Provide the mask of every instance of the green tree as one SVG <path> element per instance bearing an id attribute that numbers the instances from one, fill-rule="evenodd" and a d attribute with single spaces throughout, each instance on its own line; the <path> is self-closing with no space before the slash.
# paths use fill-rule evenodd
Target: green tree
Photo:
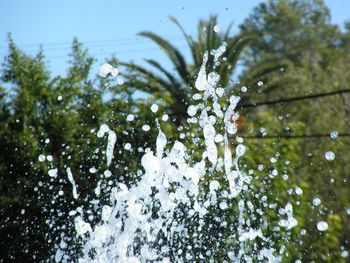
<path id="1" fill-rule="evenodd" d="M 259 40 L 253 43 L 250 50 L 245 59 L 245 64 L 247 68 L 266 59 L 275 58 L 288 59 L 292 64 L 280 80 L 284 84 L 278 86 L 270 85 L 271 80 L 262 86 L 260 94 L 250 95 L 256 101 L 260 101 L 333 91 L 348 88 L 350 83 L 348 47 L 346 43 L 347 32 L 341 32 L 337 26 L 331 24 L 329 10 L 321 0 L 307 1 L 280 0 L 259 4 L 241 26 L 242 32 L 254 32 L 259 35 Z M 288 253 L 291 260 L 299 258 L 307 261 L 316 260 L 344 262 L 346 260 L 340 256 L 341 251 L 348 246 L 349 241 L 348 230 L 348 218 L 345 214 L 345 210 L 350 205 L 350 200 L 343 196 L 349 196 L 347 181 L 348 167 L 347 163 L 349 146 L 344 138 L 333 139 L 329 138 L 319 139 L 290 140 L 288 143 L 295 145 L 295 149 L 285 153 L 283 158 L 292 160 L 293 168 L 289 176 L 293 184 L 300 185 L 304 191 L 303 195 L 307 202 L 297 208 L 299 226 L 297 230 L 306 229 L 308 234 L 304 236 L 297 232 L 295 236 L 299 241 L 300 246 L 295 243 L 291 244 Z M 349 95 L 345 94 L 340 96 L 325 97 L 321 99 L 305 101 L 284 105 L 260 107 L 248 113 L 255 125 L 250 129 L 257 132 L 263 126 L 270 135 L 277 134 L 325 134 L 335 130 L 341 133 L 349 131 L 348 116 L 349 107 L 347 103 Z M 277 139 L 271 142 L 263 141 L 255 145 L 249 143 L 253 152 L 263 147 L 268 148 L 282 146 L 287 140 Z M 328 231 L 324 234 L 316 229 L 316 223 L 320 220 L 326 220 L 330 226 Z M 324 156 L 325 152 L 330 150 L 334 151 L 337 157 L 334 162 L 327 161 Z M 313 206 L 313 200 L 316 196 L 322 200 L 322 207 Z M 266 116 L 274 116 L 267 124 L 261 121 Z M 298 159 L 292 158 L 297 153 Z"/>
<path id="2" fill-rule="evenodd" d="M 40 50 L 36 56 L 30 56 L 18 49 L 13 40 L 9 37 L 9 53 L 4 60 L 1 75 L 0 102 L 0 149 L 0 232 L 0 258 L 6 261 L 35 262 L 48 260 L 54 253 L 62 239 L 72 251 L 71 260 L 75 260 L 79 255 L 73 251 L 78 251 L 79 240 L 75 240 L 72 222 L 68 213 L 78 207 L 83 206 L 90 212 L 92 225 L 98 221 L 98 207 L 108 202 L 108 191 L 119 182 L 130 184 L 138 167 L 138 162 L 142 153 L 138 148 L 146 146 L 144 142 L 151 141 L 151 133 L 145 134 L 140 127 L 147 122 L 151 123 L 153 118 L 145 108 L 149 106 L 145 102 L 133 100 L 132 91 L 114 87 L 113 91 L 106 88 L 105 81 L 92 76 L 91 67 L 94 60 L 77 40 L 73 41 L 68 70 L 66 76 L 51 77 L 44 62 L 44 54 Z M 106 164 L 104 150 L 106 146 L 106 140 L 97 138 L 96 133 L 102 123 L 108 124 L 117 134 L 115 158 L 109 168 Z M 69 166 L 78 187 L 79 199 L 75 200 L 72 195 L 72 186 L 67 179 L 67 170 Z M 48 176 L 48 170 L 58 168 L 57 178 Z M 94 190 L 99 182 L 105 191 L 97 195 Z M 130 112 L 136 116 L 134 122 L 127 122 L 126 117 Z M 122 149 L 127 141 L 133 147 L 127 151 Z M 107 178 L 102 177 L 107 168 L 113 174 Z M 39 160 L 39 155 L 50 156 L 44 163 Z M 100 201 L 98 205 L 91 201 L 98 197 Z M 90 172 L 93 167 L 97 172 Z"/>

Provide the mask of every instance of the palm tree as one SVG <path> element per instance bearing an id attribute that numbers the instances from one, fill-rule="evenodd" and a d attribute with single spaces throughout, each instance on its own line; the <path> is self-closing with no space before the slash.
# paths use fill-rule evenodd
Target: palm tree
<path id="1" fill-rule="evenodd" d="M 229 90 L 229 92 L 234 93 L 237 86 L 244 85 L 254 86 L 260 81 L 267 79 L 267 76 L 279 69 L 286 66 L 285 62 L 273 60 L 268 60 L 258 64 L 248 71 L 243 71 L 240 84 L 230 82 L 230 80 L 235 71 L 243 51 L 253 42 L 258 40 L 256 34 L 246 32 L 238 34 L 235 36 L 230 36 L 232 22 L 224 33 L 215 32 L 214 28 L 217 24 L 217 16 L 210 16 L 208 20 L 200 20 L 198 24 L 198 36 L 196 41 L 187 34 L 182 26 L 174 17 L 170 17 L 171 21 L 178 26 L 185 38 L 192 54 L 192 63 L 187 62 L 178 49 L 165 39 L 149 31 L 139 33 L 139 35 L 148 38 L 161 47 L 173 64 L 175 71 L 173 72 L 166 69 L 158 62 L 152 59 L 145 60 L 148 64 L 158 71 L 158 75 L 149 69 L 133 63 L 118 63 L 126 68 L 128 73 L 123 75 L 125 79 L 125 86 L 135 88 L 151 94 L 157 98 L 160 98 L 167 104 L 169 111 L 168 113 L 174 116 L 185 116 L 187 106 L 191 100 L 192 96 L 196 91 L 193 89 L 196 78 L 202 63 L 202 59 L 205 52 L 217 49 L 224 41 L 226 44 L 226 50 L 221 57 L 226 59 L 220 60 L 220 64 L 216 69 L 221 78 L 218 84 L 222 87 Z M 213 56 L 209 56 L 207 67 L 208 72 L 212 70 L 214 61 Z M 246 101 L 249 96 L 247 96 L 242 101 Z"/>

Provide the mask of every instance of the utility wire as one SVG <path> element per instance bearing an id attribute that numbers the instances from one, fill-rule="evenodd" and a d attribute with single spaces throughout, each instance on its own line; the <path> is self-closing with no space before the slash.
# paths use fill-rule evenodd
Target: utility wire
<path id="1" fill-rule="evenodd" d="M 136 43 L 150 41 L 143 38 L 140 37 L 140 36 L 136 36 L 132 38 L 115 38 L 109 39 L 91 40 L 82 42 L 85 46 L 85 44 L 102 43 L 102 44 L 107 43 L 114 42 L 117 44 L 130 44 L 130 42 L 138 42 Z M 19 44 L 18 47 L 21 48 L 31 47 L 34 48 L 41 46 L 47 47 L 52 46 L 50 47 L 65 46 L 69 46 L 69 48 L 72 44 L 72 40 L 71 42 L 51 42 L 47 43 L 27 44 Z M 179 35 L 169 35 L 164 37 L 165 39 L 170 40 L 168 39 L 173 40 L 183 38 L 183 36 Z M 0 46 L 0 50 L 2 49 L 6 49 L 9 47 L 7 46 Z M 138 38 L 143 39 L 141 40 L 137 40 Z"/>
<path id="2" fill-rule="evenodd" d="M 291 135 L 285 134 L 283 135 L 264 135 L 266 136 L 260 135 L 238 135 L 238 137 L 241 137 L 245 139 L 318 139 L 325 138 L 334 139 L 332 138 L 331 138 L 330 134 L 313 134 L 295 135 Z M 350 133 L 339 133 L 337 137 L 350 137 Z"/>
<path id="3" fill-rule="evenodd" d="M 304 100 L 312 99 L 329 96 L 342 94 L 345 93 L 349 93 L 350 89 L 343 89 L 334 91 L 316 94 L 311 95 L 299 96 L 290 98 L 274 100 L 270 101 L 261 102 L 253 104 L 244 104 L 239 106 L 240 109 L 251 108 L 266 105 L 272 105 L 288 103 Z M 275 135 L 237 135 L 240 137 L 247 139 L 312 139 L 331 138 L 329 134 L 305 134 L 301 135 L 283 134 L 279 134 Z M 337 137 L 350 137 L 350 133 L 339 133 Z M 180 113 L 176 114 L 169 114 L 172 116 L 179 116 L 187 114 L 185 113 Z"/>
<path id="4" fill-rule="evenodd" d="M 278 104 L 282 105 L 285 103 L 289 103 L 304 100 L 312 99 L 329 96 L 342 94 L 345 93 L 349 93 L 350 89 L 340 89 L 340 90 L 322 93 L 310 95 L 300 96 L 288 98 L 281 98 L 276 100 L 260 102 L 256 103 L 243 104 L 238 106 L 239 109 L 253 108 L 265 105 L 274 105 Z M 183 112 L 182 113 L 178 113 L 170 114 L 172 116 L 179 116 L 187 114 L 188 113 Z"/>
<path id="5" fill-rule="evenodd" d="M 119 49 L 117 48 L 122 47 L 129 46 L 127 47 L 134 46 L 138 46 L 148 44 L 152 44 L 152 42 L 145 40 L 141 40 L 143 41 L 138 41 L 131 43 L 116 43 L 112 42 L 108 43 L 98 43 L 87 45 L 84 44 L 83 48 L 89 50 L 99 48 L 105 48 L 109 47 L 109 48 L 113 47 L 115 49 Z M 43 46 L 44 53 L 48 52 L 65 51 L 71 50 L 71 45 L 66 47 L 62 46 L 58 46 L 58 47 L 53 46 L 49 47 Z M 24 52 L 35 52 L 37 51 L 37 47 L 29 48 L 31 49 L 19 47 L 21 50 L 22 48 Z M 186 40 L 178 39 L 176 40 L 172 40 L 173 44 L 175 42 L 183 42 Z"/>
<path id="6" fill-rule="evenodd" d="M 247 104 L 239 105 L 239 109 L 252 108 L 257 107 L 265 105 L 271 105 L 289 103 L 302 100 L 313 99 L 328 96 L 336 95 L 350 92 L 350 89 L 340 89 L 340 90 L 322 93 L 310 95 L 300 96 L 289 98 L 282 98 L 275 100 Z"/>
<path id="7" fill-rule="evenodd" d="M 118 47 L 121 46 L 126 46 L 126 44 L 131 47 L 136 44 L 138 45 L 142 42 L 138 42 L 136 43 L 130 44 L 125 43 L 125 44 L 112 44 L 114 43 L 106 44 L 95 44 L 94 46 L 90 46 L 84 47 L 89 50 L 88 51 L 90 56 L 96 56 L 109 55 L 113 53 L 114 52 L 103 50 L 95 51 L 93 50 L 98 48 L 103 49 L 104 47 L 115 48 L 114 53 L 118 55 L 121 54 L 125 54 L 138 53 L 147 52 L 162 51 L 162 48 L 158 47 L 143 48 L 131 49 L 124 50 L 122 49 L 118 51 Z M 48 53 L 58 51 L 56 52 L 72 50 L 71 49 L 70 47 L 64 48 L 60 47 L 56 48 L 54 47 L 50 49 L 44 49 L 45 54 L 47 51 Z M 46 58 L 51 59 L 49 60 L 56 59 L 66 58 L 69 56 L 66 54 L 54 54 L 50 53 L 53 54 L 48 56 L 45 55 Z M 188 46 L 181 43 L 178 43 L 183 45 L 178 45 L 177 48 L 182 49 L 188 47 Z M 35 52 L 38 50 L 33 50 L 31 51 L 25 50 L 25 52 Z M 145 44 L 150 43 L 148 40 L 141 43 Z"/>
<path id="8" fill-rule="evenodd" d="M 164 50 L 160 47 L 157 47 L 153 48 L 138 49 L 128 50 L 122 50 L 113 52 L 117 55 L 122 54 L 136 53 L 149 52 L 155 52 L 162 51 Z M 104 51 L 98 52 L 91 52 L 91 50 L 89 55 L 93 57 L 95 56 L 110 55 L 114 53 Z M 50 59 L 66 58 L 69 56 L 67 55 L 53 55 L 55 56 L 46 57 Z M 186 46 L 179 46 L 179 48 L 184 48 L 188 46 Z"/>
<path id="9" fill-rule="evenodd" d="M 314 99 L 329 96 L 342 94 L 350 92 L 350 89 L 340 89 L 340 90 L 322 93 L 310 95 L 300 96 L 290 98 L 267 101 L 253 104 L 248 104 L 240 105 L 240 109 L 252 108 L 261 106 L 266 105 L 274 105 L 278 104 L 282 105 L 285 103 L 289 103 L 303 100 Z M 296 135 L 281 134 L 277 135 L 238 135 L 245 139 L 312 139 L 331 138 L 329 134 L 310 134 Z M 350 133 L 339 133 L 337 137 L 350 137 Z"/>

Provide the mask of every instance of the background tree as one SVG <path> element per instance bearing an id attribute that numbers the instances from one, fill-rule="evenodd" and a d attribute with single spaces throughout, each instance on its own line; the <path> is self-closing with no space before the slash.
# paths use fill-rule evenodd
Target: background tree
<path id="1" fill-rule="evenodd" d="M 138 167 L 138 162 L 143 152 L 138 151 L 138 147 L 147 147 L 147 143 L 155 133 L 145 133 L 141 128 L 143 124 L 153 122 L 153 117 L 149 115 L 148 104 L 133 99 L 131 88 L 127 92 L 123 89 L 114 88 L 114 93 L 106 87 L 104 81 L 91 76 L 92 58 L 77 40 L 73 41 L 67 75 L 52 78 L 47 69 L 42 50 L 35 56 L 28 56 L 17 47 L 9 37 L 9 54 L 5 58 L 1 73 L 0 108 L 0 186 L 0 258 L 6 261 L 36 262 L 48 260 L 53 254 L 62 239 L 67 245 L 67 249 L 79 245 L 79 240 L 75 240 L 71 221 L 68 213 L 80 206 L 86 207 L 90 214 L 85 215 L 92 225 L 98 221 L 97 208 L 107 202 L 109 190 L 119 182 L 131 183 Z M 102 123 L 107 123 L 116 133 L 118 138 L 115 149 L 119 149 L 111 166 L 107 168 L 104 152 L 106 140 L 97 138 L 96 133 Z M 75 200 L 72 195 L 72 186 L 67 179 L 67 170 L 69 166 L 78 187 L 79 200 Z M 58 169 L 57 177 L 49 176 L 48 169 Z M 135 116 L 134 122 L 127 121 L 126 116 L 132 112 Z M 98 194 L 95 190 L 99 182 L 104 191 Z M 110 170 L 111 177 L 103 177 L 106 168 Z M 125 142 L 131 143 L 131 149 L 124 150 Z M 91 201 L 98 197 L 100 201 L 97 205 Z M 75 252 L 70 260 L 79 256 Z"/>
<path id="2" fill-rule="evenodd" d="M 245 21 L 241 26 L 242 32 L 254 32 L 259 35 L 259 40 L 253 43 L 245 58 L 245 64 L 248 71 L 250 66 L 272 57 L 289 60 L 293 64 L 285 71 L 284 78 L 279 79 L 284 85 L 269 85 L 273 80 L 261 86 L 260 94 L 253 89 L 251 90 L 255 95 L 248 94 L 256 102 L 334 91 L 349 88 L 349 53 L 346 39 L 347 31 L 341 32 L 337 26 L 331 24 L 329 11 L 322 1 L 297 1 L 279 0 L 260 4 Z M 345 212 L 350 203 L 349 197 L 348 170 L 349 146 L 345 137 L 336 139 L 324 138 L 289 140 L 278 138 L 248 144 L 254 152 L 260 148 L 274 149 L 279 152 L 282 145 L 293 143 L 296 147 L 294 151 L 285 152 L 283 159 L 293 160 L 293 169 L 289 175 L 291 185 L 301 185 L 304 191 L 303 195 L 307 201 L 300 209 L 298 231 L 304 228 L 309 234 L 299 237 L 301 246 L 297 249 L 294 242 L 289 254 L 291 259 L 301 258 L 306 261 L 319 260 L 330 261 L 334 260 L 345 261 L 339 254 L 348 246 L 350 237 L 344 233 L 348 233 L 349 219 Z M 249 112 L 249 120 L 255 123 L 247 125 L 257 134 L 263 126 L 269 135 L 277 134 L 282 135 L 292 134 L 296 135 L 309 134 L 329 134 L 332 130 L 347 133 L 349 129 L 348 124 L 348 94 L 273 106 L 259 107 Z M 316 223 L 321 220 L 327 221 L 331 228 L 325 233 L 316 230 Z M 336 161 L 330 162 L 325 159 L 325 151 L 333 150 L 336 156 Z M 322 199 L 322 205 L 321 209 L 312 204 L 315 197 Z M 269 122 L 264 121 L 269 118 Z M 296 159 L 291 158 L 296 155 Z"/>
<path id="3" fill-rule="evenodd" d="M 350 45 L 350 25 L 346 25 L 343 31 L 331 24 L 329 11 L 321 0 L 306 1 L 280 0 L 260 4 L 241 26 L 241 33 L 231 37 L 229 28 L 223 33 L 213 28 L 218 24 L 215 16 L 198 24 L 198 36 L 196 40 L 187 34 L 175 18 L 171 19 L 182 31 L 190 48 L 192 59 L 191 63 L 168 41 L 150 32 L 140 33 L 162 47 L 173 63 L 175 71 L 168 70 L 158 61 L 146 60 L 158 73 L 132 63 L 119 63 L 116 58 L 109 61 L 123 67 L 124 87 L 92 76 L 91 68 L 93 59 L 77 40 L 73 41 L 70 63 L 66 76 L 52 77 L 47 68 L 42 50 L 35 56 L 27 56 L 9 39 L 9 53 L 2 64 L 0 95 L 0 242 L 0 257 L 7 261 L 46 261 L 62 239 L 69 248 L 79 247 L 79 240 L 74 240 L 72 225 L 67 221 L 69 211 L 81 206 L 88 212 L 83 218 L 93 224 L 98 222 L 98 208 L 107 203 L 108 190 L 120 182 L 133 184 L 143 150 L 153 144 L 156 133 L 155 116 L 159 119 L 164 112 L 186 117 L 186 109 L 195 91 L 193 87 L 205 51 L 218 48 L 224 40 L 227 44 L 226 57 L 217 68 L 221 77 L 220 84 L 232 94 L 240 94 L 243 98 L 240 105 L 299 95 L 318 93 L 350 87 Z M 349 132 L 350 96 L 342 95 L 288 104 L 239 109 L 246 121 L 240 135 L 246 137 L 253 136 L 278 135 L 270 139 L 244 139 L 248 150 L 241 164 L 246 171 L 254 171 L 255 183 L 248 186 L 252 189 L 246 197 L 259 207 L 264 197 L 281 207 L 292 201 L 298 224 L 290 240 L 280 238 L 270 223 L 263 230 L 270 234 L 272 246 L 286 245 L 285 260 L 294 262 L 297 258 L 306 261 L 346 262 L 345 253 L 350 245 L 349 212 L 350 205 L 349 144 L 344 137 L 316 139 L 283 139 L 283 135 L 296 135 L 337 132 Z M 105 139 L 96 139 L 96 132 L 102 123 L 106 123 L 117 133 L 116 157 L 110 167 L 106 166 L 104 151 L 106 144 Z M 223 236 L 214 256 L 219 259 L 227 259 L 227 249 L 235 249 L 235 242 L 227 238 L 233 233 L 224 233 L 211 216 L 206 219 L 214 224 L 215 234 Z M 178 138 L 180 133 L 192 134 L 187 127 L 178 127 L 170 123 L 160 123 L 170 138 Z M 272 207 L 267 208 L 262 216 L 251 221 L 254 226 L 262 222 L 276 222 L 278 212 Z M 69 166 L 78 185 L 79 201 L 73 198 L 66 170 Z M 239 75 L 239 83 L 232 81 L 238 60 L 243 61 L 243 69 Z M 316 222 L 326 220 L 330 228 L 324 232 L 316 230 Z M 151 96 L 138 99 L 133 96 L 136 90 L 147 91 Z M 332 162 L 325 160 L 324 153 L 330 150 L 335 153 L 336 159 Z M 149 109 L 156 100 L 161 109 L 151 116 Z M 190 249 L 196 252 L 214 243 L 207 237 L 203 247 Z M 58 168 L 58 178 L 49 177 L 48 169 Z M 149 123 L 153 131 L 146 133 L 140 128 Z M 237 209 L 233 206 L 227 211 L 233 215 L 237 214 Z M 208 227 L 203 233 L 209 238 L 213 235 Z M 46 162 L 38 161 L 39 154 L 45 156 Z M 319 206 L 313 204 L 316 197 L 322 201 Z M 212 58 L 207 65 L 208 72 L 213 66 Z M 106 192 L 98 193 L 98 182 Z M 70 260 L 75 260 L 79 255 L 72 252 Z M 128 114 L 133 114 L 135 120 L 127 121 Z M 106 169 L 111 171 L 111 177 L 104 176 Z M 260 246 L 260 243 L 252 242 L 246 246 Z M 198 150 L 199 144 L 192 144 L 193 151 Z M 246 93 L 241 90 L 242 86 L 248 87 Z M 130 142 L 131 148 L 124 146 Z"/>

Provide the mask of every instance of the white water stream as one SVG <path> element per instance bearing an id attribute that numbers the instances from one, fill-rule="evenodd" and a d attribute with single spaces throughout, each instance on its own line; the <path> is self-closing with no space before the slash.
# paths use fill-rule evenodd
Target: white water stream
<path id="1" fill-rule="evenodd" d="M 169 146 L 166 136 L 159 127 L 155 150 L 146 152 L 140 161 L 144 172 L 138 175 L 137 183 L 129 187 L 122 183 L 112 189 L 108 206 L 104 205 L 98 212 L 101 216 L 101 221 L 93 226 L 87 221 L 84 209 L 77 209 L 70 213 L 75 216 L 74 223 L 77 237 L 82 240 L 82 250 L 75 253 L 81 255 L 78 262 L 246 262 L 279 262 L 284 251 L 283 246 L 277 248 L 272 240 L 265 234 L 270 224 L 263 219 L 264 212 L 261 207 L 276 206 L 263 199 L 258 202 L 247 198 L 254 177 L 240 169 L 239 161 L 246 151 L 246 147 L 242 143 L 240 137 L 233 153 L 231 143 L 237 131 L 236 122 L 240 116 L 235 110 L 240 98 L 236 96 L 229 97 L 224 108 L 218 101 L 224 98 L 224 91 L 218 84 L 220 77 L 213 68 L 211 72 L 205 72 L 209 55 L 214 57 L 214 65 L 218 65 L 219 59 L 227 48 L 224 43 L 219 49 L 205 53 L 195 86 L 199 92 L 193 96 L 197 104 L 188 106 L 189 123 L 198 123 L 202 130 L 205 148 L 200 161 L 195 162 L 184 144 L 178 141 Z M 271 227 L 287 236 L 290 229 L 297 225 L 291 204 L 287 203 L 281 208 L 275 207 L 276 217 L 280 218 L 275 226 Z M 113 128 L 103 124 L 97 134 L 99 138 L 108 135 L 106 154 L 107 165 L 109 166 L 114 156 L 114 146 L 117 138 Z M 65 245 L 57 248 L 55 258 L 56 262 L 70 262 Z M 74 198 L 80 198 L 71 171 L 67 168 L 68 178 L 72 185 Z M 106 77 L 109 73 L 107 69 L 114 71 L 110 75 L 115 76 L 117 71 L 104 65 L 100 72 Z M 224 150 L 220 151 L 217 145 L 222 145 Z M 223 129 L 223 135 L 217 131 Z M 224 127 L 218 129 L 222 123 Z"/>

